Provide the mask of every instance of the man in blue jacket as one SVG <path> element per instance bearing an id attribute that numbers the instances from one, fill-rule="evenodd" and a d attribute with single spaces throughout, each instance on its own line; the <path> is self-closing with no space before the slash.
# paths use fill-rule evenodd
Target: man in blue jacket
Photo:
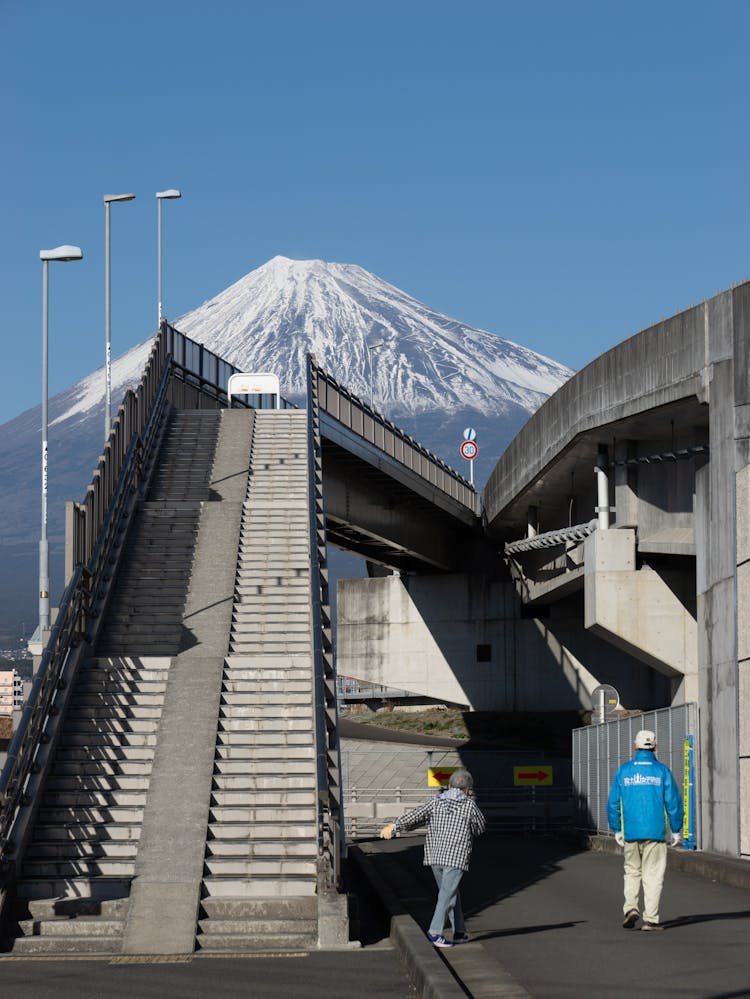
<path id="1" fill-rule="evenodd" d="M 654 732 L 642 729 L 635 737 L 633 758 L 618 768 L 613 780 L 607 806 L 609 824 L 619 845 L 624 847 L 624 927 L 631 930 L 640 918 L 639 901 L 641 885 L 643 889 L 643 922 L 641 929 L 645 931 L 659 931 L 664 929 L 659 920 L 659 904 L 667 863 L 667 832 L 671 827 L 671 845 L 676 846 L 680 842 L 683 812 L 680 792 L 671 771 L 655 758 L 656 740 Z"/>

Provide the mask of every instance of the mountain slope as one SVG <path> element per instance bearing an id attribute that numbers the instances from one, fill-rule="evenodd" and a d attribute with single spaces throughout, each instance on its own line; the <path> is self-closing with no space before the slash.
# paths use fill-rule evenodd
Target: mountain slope
<path id="1" fill-rule="evenodd" d="M 273 370 L 281 377 L 283 394 L 299 402 L 305 395 L 306 354 L 312 349 L 320 365 L 356 394 L 369 402 L 371 383 L 374 406 L 468 477 L 468 464 L 457 455 L 463 426 L 476 426 L 481 454 L 475 463 L 475 482 L 485 481 L 499 455 L 530 413 L 569 376 L 570 370 L 517 344 L 443 316 L 359 267 L 276 257 L 174 323 L 175 327 L 244 370 Z M 40 406 L 0 426 L 0 647 L 3 634 L 17 635 L 23 621 L 27 632 L 35 625 L 40 511 Z M 49 401 L 49 530 L 53 571 L 52 598 L 60 596 L 65 499 L 82 499 L 103 442 L 104 371 L 99 369 Z M 113 399 L 119 402 L 127 388 L 138 384 L 150 347 L 148 339 L 112 363 Z M 368 344 L 382 344 L 370 351 Z"/>

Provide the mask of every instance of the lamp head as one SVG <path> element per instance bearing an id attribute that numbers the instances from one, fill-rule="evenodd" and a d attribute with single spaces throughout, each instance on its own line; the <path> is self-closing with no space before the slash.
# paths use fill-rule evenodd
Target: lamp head
<path id="1" fill-rule="evenodd" d="M 78 247 L 69 245 L 63 245 L 52 249 L 40 251 L 40 260 L 45 261 L 53 260 L 60 261 L 66 261 L 79 260 L 83 258 L 82 250 Z"/>
<path id="2" fill-rule="evenodd" d="M 105 205 L 112 202 L 127 201 L 135 200 L 135 195 L 131 193 L 126 193 L 124 194 L 112 194 L 104 195 L 103 200 Z"/>
<path id="3" fill-rule="evenodd" d="M 162 199 L 174 199 L 181 198 L 181 191 L 174 189 L 170 189 L 160 192 L 156 192 L 156 198 L 161 200 Z"/>

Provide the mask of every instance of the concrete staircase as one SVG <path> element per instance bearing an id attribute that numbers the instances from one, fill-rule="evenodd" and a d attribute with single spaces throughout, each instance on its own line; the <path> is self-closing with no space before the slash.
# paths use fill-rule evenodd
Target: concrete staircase
<path id="1" fill-rule="evenodd" d="M 248 490 L 243 512 L 229 655 L 224 667 L 197 945 L 200 950 L 234 952 L 316 947 L 318 934 L 316 887 L 317 835 L 316 774 L 312 658 L 306 413 L 297 411 L 262 411 L 255 414 Z"/>
<path id="2" fill-rule="evenodd" d="M 124 546 L 121 567 L 114 585 L 103 628 L 97 643 L 98 654 L 177 655 L 183 642 L 182 615 L 191 575 L 185 568 L 191 565 L 197 534 L 201 506 L 210 496 L 209 485 L 221 414 L 215 410 L 172 410 L 168 417 L 157 461 L 145 499 L 139 506 Z"/>
<path id="3" fill-rule="evenodd" d="M 96 648 L 97 657 L 81 665 L 43 792 L 31 840 L 23 858 L 14 909 L 16 939 L 6 942 L 17 953 L 117 953 L 122 949 L 131 891 L 170 667 L 184 640 L 183 615 L 202 501 L 207 499 L 220 418 L 219 411 L 172 411 L 168 414 L 150 486 L 124 542 L 125 551 Z"/>
<path id="4" fill-rule="evenodd" d="M 31 843 L 24 856 L 15 898 L 12 948 L 14 953 L 117 953 L 120 949 L 142 820 L 170 659 L 100 658 L 83 663 L 38 812 Z"/>

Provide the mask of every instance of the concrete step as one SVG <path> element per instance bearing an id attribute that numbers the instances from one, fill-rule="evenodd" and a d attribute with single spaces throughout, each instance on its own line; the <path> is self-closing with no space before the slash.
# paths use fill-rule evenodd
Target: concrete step
<path id="1" fill-rule="evenodd" d="M 209 823 L 218 825 L 227 822 L 234 822 L 248 824 L 263 823 L 267 825 L 279 824 L 286 825 L 305 825 L 317 822 L 317 810 L 315 806 L 310 807 L 269 805 L 260 805 L 250 806 L 246 800 L 242 805 L 211 803 L 209 814 Z"/>
<path id="2" fill-rule="evenodd" d="M 163 692 L 136 692 L 111 690 L 105 691 L 81 691 L 77 689 L 70 699 L 70 710 L 81 709 L 102 709 L 121 706 L 125 707 L 162 709 L 164 697 Z"/>
<path id="3" fill-rule="evenodd" d="M 127 656 L 97 656 L 86 660 L 82 663 L 79 677 L 85 673 L 94 672 L 102 670 L 112 672 L 129 671 L 134 670 L 139 673 L 147 673 L 151 672 L 158 673 L 168 672 L 172 662 L 171 657 L 151 657 L 147 658 Z"/>
<path id="4" fill-rule="evenodd" d="M 148 723 L 150 727 L 143 731 L 133 732 L 125 730 L 116 731 L 96 730 L 93 725 L 88 726 L 87 730 L 71 731 L 62 731 L 59 745 L 70 750 L 79 749 L 97 753 L 103 747 L 110 747 L 113 752 L 128 751 L 133 748 L 146 749 L 150 751 L 152 755 L 156 744 L 156 725 Z"/>
<path id="5" fill-rule="evenodd" d="M 233 927 L 223 931 L 216 927 L 208 927 L 201 929 L 196 939 L 196 945 L 199 952 L 212 953 L 273 953 L 277 952 L 284 953 L 299 951 L 311 951 L 317 949 L 317 924 L 313 924 L 315 928 L 311 930 L 305 923 L 298 932 L 283 931 L 271 932 Z"/>
<path id="6" fill-rule="evenodd" d="M 239 842 L 250 843 L 255 840 L 259 840 L 278 843 L 283 841 L 287 843 L 297 840 L 309 840 L 317 842 L 317 826 L 314 822 L 281 824 L 277 822 L 262 823 L 258 822 L 253 823 L 224 821 L 226 822 L 209 824 L 207 843 L 218 840 L 229 840 L 234 843 Z"/>
<path id="7" fill-rule="evenodd" d="M 218 745 L 216 754 L 217 758 L 216 766 L 221 761 L 243 761 L 242 766 L 247 766 L 247 761 L 251 761 L 254 772 L 264 772 L 264 767 L 272 767 L 298 761 L 313 761 L 313 767 L 316 756 L 315 747 L 311 744 L 279 747 L 268 745 Z"/>
<path id="8" fill-rule="evenodd" d="M 214 773 L 212 784 L 214 790 L 231 791 L 270 792 L 282 794 L 286 792 L 302 790 L 315 792 L 315 771 L 313 771 L 311 781 L 311 774 L 278 774 L 263 776 L 244 773 Z"/>
<path id="9" fill-rule="evenodd" d="M 299 641 L 282 642 L 268 641 L 254 641 L 246 640 L 241 636 L 232 639 L 231 648 L 233 653 L 246 654 L 273 654 L 284 655 L 304 653 L 305 649 L 310 647 L 311 639 L 305 642 Z"/>
<path id="10" fill-rule="evenodd" d="M 108 840 L 92 842 L 87 840 L 69 840 L 65 842 L 34 841 L 30 843 L 24 855 L 24 863 L 51 861 L 78 861 L 119 860 L 134 861 L 138 847 L 138 840 Z"/>
<path id="11" fill-rule="evenodd" d="M 309 746 L 313 744 L 313 731 L 281 732 L 274 730 L 266 732 L 248 731 L 241 728 L 224 729 L 220 726 L 217 736 L 217 745 L 224 746 L 267 747 L 271 745 L 275 749 L 291 746 Z"/>
<path id="12" fill-rule="evenodd" d="M 152 769 L 152 761 L 139 761 L 109 760 L 101 758 L 69 761 L 61 758 L 59 753 L 52 766 L 51 774 L 60 777 L 89 776 L 134 776 L 146 777 L 150 776 Z"/>
<path id="13" fill-rule="evenodd" d="M 317 837 L 308 839 L 297 839 L 289 841 L 247 840 L 234 840 L 227 838 L 216 838 L 207 843 L 206 856 L 210 858 L 235 859 L 243 860 L 243 858 L 282 861 L 292 859 L 303 859 L 314 863 L 317 856 Z"/>
<path id="14" fill-rule="evenodd" d="M 219 721 L 219 731 L 224 732 L 242 732 L 248 735 L 267 733 L 278 733 L 279 726 L 282 722 L 285 729 L 284 735 L 308 733 L 312 732 L 312 724 L 310 717 L 285 719 L 283 715 L 272 715 L 265 717 L 254 718 L 250 717 L 239 717 L 235 718 L 221 715 Z"/>
<path id="15" fill-rule="evenodd" d="M 233 656 L 225 661 L 224 674 L 224 682 L 237 681 L 262 684 L 269 683 L 276 683 L 284 685 L 288 683 L 294 684 L 302 681 L 312 683 L 313 665 L 312 656 L 308 654 L 283 663 L 276 657 L 272 660 L 253 657 L 249 658 Z"/>
<path id="16" fill-rule="evenodd" d="M 250 766 L 250 759 L 230 759 L 216 758 L 214 766 L 215 774 L 227 776 L 234 775 L 245 775 L 250 771 L 258 778 L 270 779 L 275 776 L 312 775 L 316 774 L 316 761 L 312 759 L 296 759 L 278 758 L 262 760 L 253 759 Z"/>
<path id="17" fill-rule="evenodd" d="M 267 807 L 276 807 L 280 809 L 292 809 L 314 807 L 316 800 L 316 794 L 314 790 L 300 789 L 273 791 L 275 790 L 211 789 L 211 805 L 218 807 L 248 807 L 252 809 Z"/>
<path id="18" fill-rule="evenodd" d="M 83 812 L 74 806 L 46 807 L 43 802 L 36 821 L 49 829 L 61 827 L 75 828 L 78 824 L 85 828 L 86 823 L 107 825 L 111 823 L 117 825 L 138 824 L 139 829 L 143 819 L 144 796 L 140 806 L 99 806 L 89 807 Z"/>
<path id="19" fill-rule="evenodd" d="M 133 877 L 135 867 L 134 860 L 112 859 L 102 859 L 96 860 L 68 860 L 54 861 L 50 860 L 26 861 L 22 864 L 22 878 L 28 878 L 41 879 L 94 878 L 98 876 L 115 877 Z"/>
<path id="20" fill-rule="evenodd" d="M 129 906 L 129 898 L 87 898 L 72 897 L 66 898 L 17 899 L 14 903 L 14 915 L 16 919 L 47 920 L 64 918 L 73 919 L 89 916 L 101 917 L 106 920 L 121 921 L 126 918 Z"/>
<path id="21" fill-rule="evenodd" d="M 16 885 L 16 899 L 30 900 L 51 900 L 58 907 L 74 902 L 79 906 L 84 899 L 93 902 L 118 899 L 128 899 L 132 876 L 122 877 L 22 877 Z"/>
<path id="22" fill-rule="evenodd" d="M 87 816 L 77 821 L 66 815 L 59 823 L 46 822 L 38 823 L 34 832 L 34 842 L 67 842 L 87 840 L 99 843 L 110 842 L 139 841 L 142 827 L 140 821 L 142 817 L 139 813 L 138 819 L 130 822 L 90 822 Z"/>
<path id="23" fill-rule="evenodd" d="M 154 746 L 114 746 L 105 744 L 94 747 L 73 747 L 58 748 L 55 758 L 57 763 L 75 765 L 90 761 L 109 761 L 113 763 L 145 763 L 152 764 L 154 756 Z"/>
<path id="24" fill-rule="evenodd" d="M 12 949 L 13 954 L 21 956 L 65 954 L 115 955 L 121 953 L 122 945 L 122 934 L 115 936 L 95 936 L 81 937 L 77 936 L 41 937 L 19 937 L 14 941 Z"/>
<path id="25" fill-rule="evenodd" d="M 95 745 L 95 736 L 101 736 L 113 744 L 119 744 L 123 735 L 137 735 L 146 736 L 156 732 L 158 728 L 158 718 L 132 718 L 112 716 L 104 718 L 95 718 L 79 716 L 74 718 L 66 717 L 66 730 L 64 734 L 65 745 L 81 744 Z M 129 742 L 131 745 L 156 743 Z"/>
<path id="26" fill-rule="evenodd" d="M 73 808 L 78 810 L 83 809 L 92 809 L 112 807 L 131 807 L 140 808 L 144 806 L 147 790 L 121 790 L 72 790 L 44 791 L 41 807 L 47 809 Z"/>
<path id="27" fill-rule="evenodd" d="M 45 794 L 52 792 L 118 791 L 141 791 L 145 793 L 148 788 L 148 778 L 141 775 L 127 775 L 83 774 L 68 776 L 58 776 L 52 773 L 47 780 L 45 786 Z"/>
<path id="28" fill-rule="evenodd" d="M 222 687 L 222 695 L 228 697 L 236 695 L 243 695 L 255 694 L 262 696 L 266 694 L 288 694 L 292 696 L 309 696 L 312 692 L 312 680 L 311 676 L 296 680 L 288 678 L 282 680 L 272 679 L 250 675 L 252 671 L 247 671 L 248 676 L 238 677 L 235 671 L 225 673 L 225 677 Z"/>
<path id="29" fill-rule="evenodd" d="M 262 877 L 298 879 L 316 881 L 317 873 L 317 865 L 315 860 L 292 859 L 270 860 L 262 859 L 258 860 L 237 858 L 215 858 L 207 857 L 204 861 L 204 872 L 206 877 L 216 876 L 221 877 L 246 877 L 251 878 Z"/>
<path id="30" fill-rule="evenodd" d="M 312 710 L 309 698 L 301 703 L 291 702 L 274 695 L 273 699 L 269 698 L 241 698 L 241 695 L 236 695 L 230 701 L 221 703 L 219 707 L 219 718 L 258 720 L 265 721 L 276 718 L 288 721 L 311 718 Z"/>

